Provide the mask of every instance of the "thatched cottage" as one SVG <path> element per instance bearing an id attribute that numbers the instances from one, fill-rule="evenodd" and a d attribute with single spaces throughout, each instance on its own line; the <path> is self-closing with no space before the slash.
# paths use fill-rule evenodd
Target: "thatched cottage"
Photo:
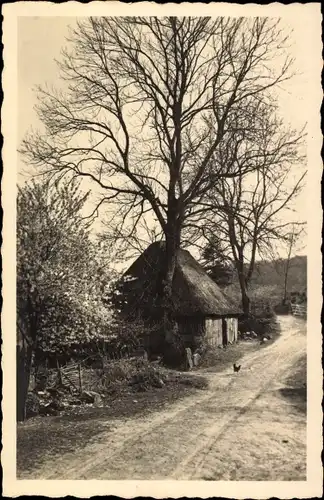
<path id="1" fill-rule="evenodd" d="M 215 282 L 209 277 L 201 266 L 188 251 L 180 250 L 178 256 L 174 282 L 173 302 L 176 319 L 181 334 L 187 346 L 194 346 L 203 336 L 208 344 L 214 346 L 225 345 L 236 341 L 238 332 L 238 317 L 241 313 L 240 309 L 229 301 Z M 157 314 L 154 304 L 154 298 L 157 293 L 157 287 L 159 282 L 164 248 L 164 242 L 157 242 L 150 245 L 138 259 L 133 263 L 124 276 L 127 280 L 122 289 L 122 294 L 127 303 L 127 311 L 139 313 L 145 317 L 154 320 Z"/>

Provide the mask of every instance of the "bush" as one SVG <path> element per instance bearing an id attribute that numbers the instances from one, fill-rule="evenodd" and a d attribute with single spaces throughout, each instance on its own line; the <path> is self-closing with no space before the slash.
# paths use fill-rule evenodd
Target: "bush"
<path id="1" fill-rule="evenodd" d="M 158 366 L 142 359 L 121 359 L 123 360 L 113 361 L 106 366 L 104 370 L 85 370 L 83 375 L 84 385 L 89 390 L 93 389 L 100 392 L 114 393 L 128 387 L 136 391 L 145 391 L 154 388 L 161 388 L 169 384 L 184 385 L 199 389 L 205 389 L 208 385 L 206 380 L 198 376 L 181 374 L 172 371 L 160 366 Z"/>
<path id="2" fill-rule="evenodd" d="M 279 329 L 279 325 L 277 321 L 276 314 L 270 306 L 266 306 L 262 309 L 257 310 L 255 307 L 253 315 L 252 312 L 249 317 L 240 319 L 239 320 L 238 328 L 240 333 L 244 333 L 248 332 L 253 331 L 260 337 L 267 334 L 272 333 L 276 333 Z"/>
<path id="3" fill-rule="evenodd" d="M 153 367 L 148 365 L 143 370 L 139 371 L 132 376 L 129 383 L 134 389 L 140 391 L 144 391 L 152 387 L 161 388 L 165 385 L 165 378 L 163 374 L 157 369 Z"/>
<path id="4" fill-rule="evenodd" d="M 274 310 L 276 314 L 281 315 L 286 315 L 290 313 L 290 308 L 289 304 L 278 304 L 274 306 Z"/>
<path id="5" fill-rule="evenodd" d="M 83 374 L 84 386 L 88 389 L 94 389 L 100 392 L 114 392 L 123 385 L 129 385 L 139 390 L 145 390 L 151 387 L 162 387 L 164 382 L 165 377 L 160 368 L 153 365 L 147 361 L 141 358 L 129 359 L 123 359 L 110 361 L 102 370 L 84 370 Z"/>

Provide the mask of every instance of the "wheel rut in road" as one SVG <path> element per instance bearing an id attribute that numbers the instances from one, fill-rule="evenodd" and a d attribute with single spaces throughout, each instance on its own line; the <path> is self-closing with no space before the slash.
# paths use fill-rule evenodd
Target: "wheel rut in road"
<path id="1" fill-rule="evenodd" d="M 304 432 L 306 425 L 304 416 L 300 416 L 279 394 L 277 387 L 284 385 L 285 378 L 301 355 L 306 351 L 305 330 L 298 323 L 296 329 L 292 324 L 274 344 L 247 355 L 240 361 L 242 368 L 238 374 L 233 373 L 232 368 L 219 373 L 201 371 L 209 379 L 210 385 L 207 391 L 185 399 L 158 413 L 142 418 L 136 418 L 126 421 L 109 421 L 114 430 L 100 433 L 100 441 L 96 440 L 87 446 L 58 458 L 50 464 L 44 463 L 36 476 L 45 479 L 130 479 L 134 480 L 185 479 L 236 480 L 242 476 L 246 480 L 266 479 L 270 476 L 277 480 L 287 477 L 299 477 L 304 471 L 303 458 L 305 453 Z M 299 452 L 300 460 L 290 467 L 289 454 Z M 283 445 L 288 435 L 288 444 Z M 281 471 L 280 460 L 285 470 Z M 269 465 L 273 464 L 272 470 L 268 470 Z"/>

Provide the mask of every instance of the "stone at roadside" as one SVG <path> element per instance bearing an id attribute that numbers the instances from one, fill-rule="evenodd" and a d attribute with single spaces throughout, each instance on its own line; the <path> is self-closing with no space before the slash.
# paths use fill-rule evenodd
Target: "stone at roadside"
<path id="1" fill-rule="evenodd" d="M 80 396 L 79 399 L 84 402 L 86 403 L 95 404 L 100 404 L 102 401 L 101 395 L 93 391 L 83 391 Z"/>
<path id="2" fill-rule="evenodd" d="M 52 397 L 57 398 L 62 398 L 66 396 L 66 391 L 62 389 L 54 388 L 48 388 L 47 391 Z"/>
<path id="3" fill-rule="evenodd" d="M 195 353 L 193 356 L 193 363 L 195 367 L 198 366 L 201 359 L 201 355 L 199 353 Z"/>
<path id="4" fill-rule="evenodd" d="M 79 399 L 72 399 L 68 401 L 69 405 L 74 406 L 78 406 L 82 404 L 82 401 Z"/>
<path id="5" fill-rule="evenodd" d="M 154 387 L 161 388 L 165 385 L 163 381 L 160 377 L 156 375 L 153 379 L 152 384 Z"/>
<path id="6" fill-rule="evenodd" d="M 102 398 L 100 394 L 96 393 L 94 393 L 94 404 L 97 405 L 101 405 L 103 401 L 102 402 Z"/>
<path id="7" fill-rule="evenodd" d="M 189 348 L 187 348 L 185 349 L 186 353 L 186 357 L 187 365 L 189 369 L 193 368 L 193 363 L 191 349 Z"/>
<path id="8" fill-rule="evenodd" d="M 52 402 L 44 404 L 41 404 L 39 410 L 39 414 L 43 416 L 56 416 L 59 414 L 59 410 L 57 408 L 53 407 Z"/>
<path id="9" fill-rule="evenodd" d="M 58 411 L 60 411 L 64 410 L 65 406 L 64 405 L 61 401 L 57 400 L 53 400 L 50 404 L 50 407 Z"/>

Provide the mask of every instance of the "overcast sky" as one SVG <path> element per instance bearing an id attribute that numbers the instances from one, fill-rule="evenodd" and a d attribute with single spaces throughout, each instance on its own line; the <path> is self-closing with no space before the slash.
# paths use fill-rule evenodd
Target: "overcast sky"
<path id="1" fill-rule="evenodd" d="M 31 127 L 36 128 L 40 126 L 34 108 L 36 100 L 36 95 L 33 89 L 36 85 L 43 84 L 57 85 L 59 81 L 55 59 L 59 59 L 62 47 L 66 46 L 65 38 L 68 34 L 68 25 L 75 25 L 75 18 L 65 17 L 19 17 L 18 24 L 18 106 L 19 111 L 18 122 L 18 140 L 20 141 Z M 312 110 L 308 105 L 309 82 L 313 75 L 310 54 L 312 40 L 311 26 L 306 26 L 302 18 L 296 18 L 286 25 L 288 30 L 292 29 L 291 44 L 291 53 L 296 60 L 295 69 L 300 73 L 296 76 L 278 92 L 280 110 L 286 121 L 296 128 L 301 128 L 306 121 L 312 120 Z M 300 221 L 304 216 L 306 197 L 305 189 L 299 198 L 297 207 Z M 25 167 L 20 159 L 17 167 L 19 174 Z"/>

